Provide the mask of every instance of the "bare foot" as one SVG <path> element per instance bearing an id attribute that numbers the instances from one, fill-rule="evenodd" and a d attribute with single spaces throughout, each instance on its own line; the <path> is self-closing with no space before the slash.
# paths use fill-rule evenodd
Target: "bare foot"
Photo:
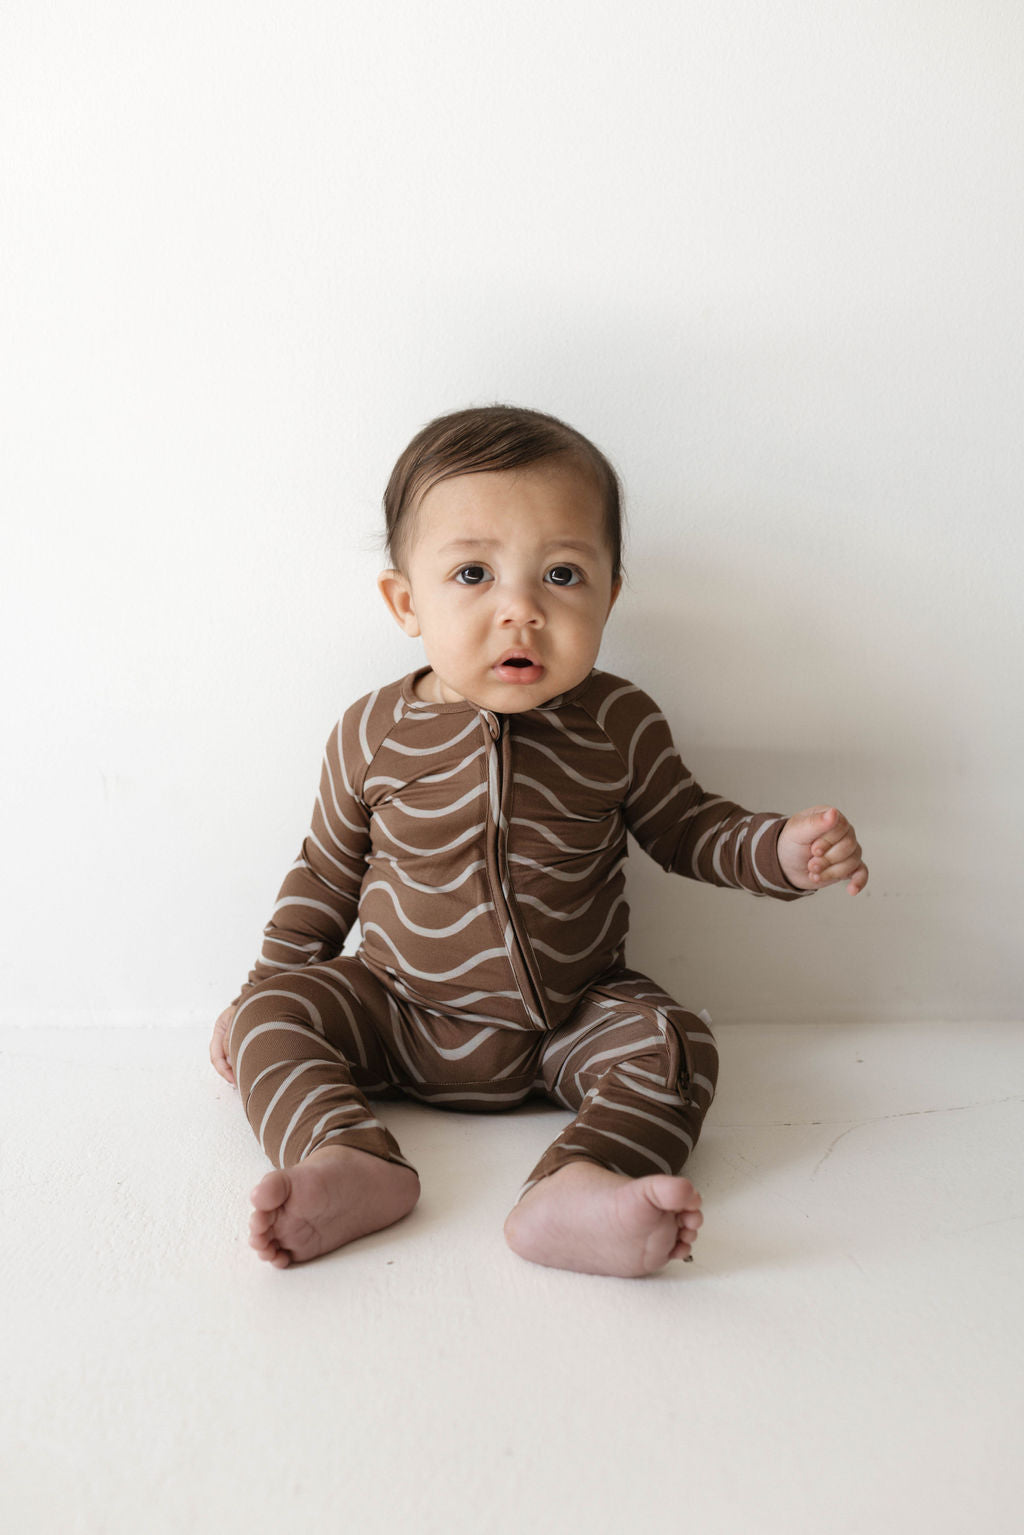
<path id="1" fill-rule="evenodd" d="M 251 1193 L 254 1211 L 250 1219 L 250 1243 L 260 1258 L 282 1268 L 318 1256 L 397 1221 L 410 1212 L 419 1197 L 419 1179 L 413 1170 L 354 1148 L 324 1146 L 293 1167 L 269 1172 Z"/>
<path id="2" fill-rule="evenodd" d="M 659 1174 L 633 1179 L 580 1159 L 567 1164 L 535 1185 L 511 1212 L 505 1223 L 506 1238 L 515 1253 L 536 1263 L 581 1272 L 637 1278 L 653 1272 L 673 1258 L 688 1258 L 702 1221 L 700 1196 L 688 1179 Z"/>

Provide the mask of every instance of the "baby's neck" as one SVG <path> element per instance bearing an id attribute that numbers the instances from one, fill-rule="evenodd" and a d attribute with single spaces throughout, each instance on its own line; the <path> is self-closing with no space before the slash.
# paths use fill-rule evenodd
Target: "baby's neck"
<path id="1" fill-rule="evenodd" d="M 453 701 L 445 698 L 441 682 L 434 670 L 429 670 L 422 676 L 416 678 L 413 689 L 416 697 L 422 701 L 438 704 Z"/>

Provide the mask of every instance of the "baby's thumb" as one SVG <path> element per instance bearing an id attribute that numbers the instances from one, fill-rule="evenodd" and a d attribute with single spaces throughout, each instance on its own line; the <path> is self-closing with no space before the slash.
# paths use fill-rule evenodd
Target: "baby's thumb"
<path id="1" fill-rule="evenodd" d="M 835 808 L 830 806 L 818 806 L 801 812 L 790 818 L 789 829 L 801 843 L 809 845 L 835 825 L 839 814 Z"/>

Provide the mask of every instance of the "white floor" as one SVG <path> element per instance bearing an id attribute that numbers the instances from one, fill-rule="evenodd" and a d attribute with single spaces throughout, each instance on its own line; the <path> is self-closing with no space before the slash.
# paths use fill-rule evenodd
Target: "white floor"
<path id="1" fill-rule="evenodd" d="M 384 1111 L 425 1184 L 421 1205 L 405 1223 L 310 1265 L 282 1272 L 257 1262 L 245 1243 L 247 1191 L 265 1167 L 234 1094 L 208 1067 L 205 1030 L 10 1030 L 1 1034 L 3 1385 L 0 1523 L 13 1533 L 129 1535 L 306 1529 L 418 1532 L 617 1532 L 643 1527 L 744 1534 L 1019 1531 L 1024 1491 L 1024 1191 L 1024 1027 L 974 1026 L 723 1026 L 721 1092 L 689 1171 L 705 1196 L 706 1225 L 693 1261 L 641 1282 L 570 1275 L 526 1264 L 503 1246 L 501 1223 L 525 1173 L 568 1116 L 541 1103 L 502 1117 L 459 1116 L 402 1104 Z"/>

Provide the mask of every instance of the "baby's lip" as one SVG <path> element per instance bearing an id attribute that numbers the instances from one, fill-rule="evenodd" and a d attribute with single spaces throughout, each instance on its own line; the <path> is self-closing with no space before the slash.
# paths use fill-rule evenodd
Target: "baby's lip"
<path id="1" fill-rule="evenodd" d="M 541 664 L 536 653 L 528 649 L 517 648 L 506 651 L 495 664 L 500 667 L 509 661 L 522 659 L 528 661 L 531 666 L 540 666 Z"/>

